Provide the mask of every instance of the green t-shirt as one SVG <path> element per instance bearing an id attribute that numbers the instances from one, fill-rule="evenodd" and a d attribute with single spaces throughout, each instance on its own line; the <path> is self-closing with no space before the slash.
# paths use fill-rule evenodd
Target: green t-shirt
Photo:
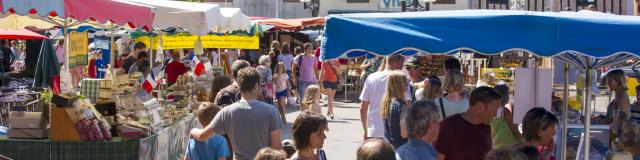
<path id="1" fill-rule="evenodd" d="M 492 142 L 493 148 L 498 148 L 511 146 L 517 143 L 518 143 L 518 141 L 514 134 L 513 134 L 504 118 L 505 117 L 498 117 L 500 118 L 493 119 L 490 125 L 491 125 L 491 132 Z"/>

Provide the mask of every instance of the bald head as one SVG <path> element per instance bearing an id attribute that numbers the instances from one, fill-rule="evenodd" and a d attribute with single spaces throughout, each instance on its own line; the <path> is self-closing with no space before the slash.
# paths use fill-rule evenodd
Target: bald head
<path id="1" fill-rule="evenodd" d="M 357 160 L 395 160 L 396 158 L 394 149 L 392 145 L 388 143 L 381 139 L 373 138 L 368 140 L 367 140 L 358 148 L 357 155 Z"/>

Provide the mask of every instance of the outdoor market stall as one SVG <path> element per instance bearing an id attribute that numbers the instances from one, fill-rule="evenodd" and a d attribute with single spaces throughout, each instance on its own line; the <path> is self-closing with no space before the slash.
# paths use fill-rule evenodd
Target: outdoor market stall
<path id="1" fill-rule="evenodd" d="M 640 47 L 637 47 L 638 39 L 632 36 L 640 33 L 640 18 L 629 16 L 618 16 L 609 14 L 585 11 L 575 12 L 543 12 L 476 10 L 465 10 L 461 11 L 442 11 L 424 12 L 355 14 L 337 15 L 328 17 L 321 52 L 321 59 L 326 60 L 344 57 L 354 57 L 369 53 L 384 55 L 399 53 L 407 55 L 414 55 L 418 52 L 432 54 L 448 54 L 462 50 L 466 50 L 486 54 L 496 54 L 508 51 L 517 50 L 524 51 L 545 57 L 556 57 L 574 66 L 586 70 L 586 84 L 591 84 L 592 78 L 591 74 L 593 69 L 621 62 L 638 55 Z M 585 118 L 583 138 L 581 156 L 590 157 L 591 137 L 591 127 L 590 118 Z M 562 153 L 560 157 L 565 158 L 567 134 L 566 112 L 563 112 L 563 128 L 561 144 Z M 591 117 L 590 87 L 586 88 L 584 117 Z M 531 83 L 535 88 L 539 88 L 541 82 L 531 79 L 536 83 Z M 537 106 L 550 106 L 551 104 L 533 104 Z M 563 108 L 567 108 L 565 95 L 565 104 Z M 620 150 L 611 150 L 615 152 Z"/>
<path id="2" fill-rule="evenodd" d="M 48 116 L 37 118 L 44 112 L 22 112 L 13 108 L 9 117 L 9 126 L 30 133 L 39 133 L 34 131 L 43 131 L 38 134 L 31 135 L 15 134 L 9 129 L 9 137 L 34 138 L 44 138 L 51 136 L 51 140 L 27 140 L 7 139 L 3 137 L 0 143 L 3 147 L 1 154 L 18 159 L 30 158 L 43 159 L 68 159 L 73 157 L 86 159 L 96 157 L 111 159 L 151 159 L 165 157 L 176 157 L 183 153 L 186 140 L 178 141 L 170 135 L 175 135 L 180 132 L 185 132 L 195 124 L 192 115 L 186 114 L 184 109 L 176 109 L 177 104 L 166 104 L 162 102 L 162 107 L 166 108 L 161 116 L 163 123 L 162 128 L 155 127 L 150 131 L 145 130 L 143 134 L 149 136 L 139 141 L 124 141 L 120 138 L 111 139 L 107 129 L 101 128 L 109 123 L 115 127 L 119 123 L 112 123 L 116 118 L 112 118 L 111 121 L 101 120 L 85 117 L 78 120 L 77 115 L 91 115 L 97 117 L 106 116 L 114 116 L 114 111 L 109 115 L 103 112 L 92 114 L 74 114 L 68 109 L 98 109 L 105 105 L 97 102 L 95 107 L 90 103 L 79 107 L 68 104 L 59 104 L 52 108 L 51 128 L 50 135 L 47 126 L 49 120 Z M 29 26 L 46 29 L 56 26 L 62 26 L 64 31 L 67 45 L 65 49 L 77 48 L 86 50 L 88 46 L 80 47 L 70 47 L 67 29 L 72 26 L 90 21 L 99 23 L 98 28 L 110 29 L 112 31 L 120 25 L 138 26 L 148 29 L 153 21 L 153 8 L 135 3 L 117 0 L 97 1 L 84 1 L 80 3 L 62 0 L 56 1 L 6 1 L 0 1 L 0 9 L 5 15 L 2 19 L 10 22 L 12 28 L 22 28 Z M 38 125 L 33 128 L 24 128 L 18 123 L 20 119 L 34 119 L 23 123 L 32 124 L 40 123 L 34 120 L 42 120 L 42 125 Z M 88 80 L 94 84 L 83 86 L 83 91 L 92 86 L 102 88 L 101 80 Z M 39 61 L 51 59 L 53 52 L 41 53 Z M 44 68 L 57 68 L 50 65 L 58 63 L 55 62 L 49 63 L 37 63 Z M 120 119 L 120 124 L 130 122 L 127 118 Z M 78 150 L 83 148 L 97 148 L 94 150 Z M 50 80 L 51 77 L 44 76 L 42 80 Z M 113 8 L 127 10 L 127 12 L 122 12 Z M 125 150 L 113 150 L 114 146 Z M 37 150 L 33 150 L 32 146 L 39 146 Z M 87 43 L 85 38 L 83 41 L 78 43 Z M 93 127 L 98 123 L 99 129 Z M 3 97 L 11 94 L 3 93 Z M 89 141 L 105 141 L 103 142 L 87 142 Z M 52 47 L 50 43 L 44 46 Z M 30 111 L 43 111 L 41 110 L 26 110 Z M 28 14 L 32 17 L 24 17 Z M 111 96 L 105 96 L 108 100 Z M 134 104 L 145 104 L 143 103 L 130 103 Z M 72 121 L 70 117 L 76 117 Z M 66 65 L 69 61 L 67 57 Z M 45 109 L 44 113 L 49 113 Z M 23 25 L 18 27 L 14 25 Z M 151 107 L 155 109 L 160 107 Z"/>

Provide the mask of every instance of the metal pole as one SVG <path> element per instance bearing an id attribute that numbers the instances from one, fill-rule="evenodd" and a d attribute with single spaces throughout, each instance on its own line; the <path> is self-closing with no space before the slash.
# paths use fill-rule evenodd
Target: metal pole
<path id="1" fill-rule="evenodd" d="M 538 61 L 537 56 L 532 57 L 534 58 L 534 68 L 533 72 L 534 76 L 533 75 L 534 87 L 535 91 L 534 92 L 534 107 L 538 107 L 537 101 L 538 103 L 537 97 L 538 97 L 537 93 L 538 89 L 537 91 L 538 83 L 537 79 L 538 73 Z"/>
<path id="2" fill-rule="evenodd" d="M 150 41 L 149 54 L 148 52 L 150 63 L 150 69 L 149 71 L 151 72 L 153 68 L 153 61 L 152 56 L 154 43 L 153 42 L 153 29 L 150 29 L 149 34 L 149 40 L 150 38 L 149 43 Z"/>
<path id="3" fill-rule="evenodd" d="M 568 74 L 569 68 L 569 64 L 565 62 L 564 69 L 564 90 L 563 94 L 564 94 L 563 100 L 562 115 L 562 125 L 561 146 L 561 151 L 560 160 L 566 160 L 566 148 L 568 135 L 568 117 L 567 119 L 568 113 L 568 101 L 569 91 L 568 86 L 569 72 Z"/>
<path id="4" fill-rule="evenodd" d="M 584 103 L 583 103 L 585 107 L 584 108 L 584 147 L 583 158 L 585 159 L 589 159 L 590 137 L 590 131 L 591 121 L 590 117 L 592 112 L 590 108 L 591 95 L 592 85 L 591 87 L 592 81 L 592 70 L 594 70 L 590 67 L 587 67 L 586 70 L 586 78 L 585 76 L 586 81 L 585 85 L 586 91 Z"/>
<path id="5" fill-rule="evenodd" d="M 276 7 L 275 18 L 279 18 L 279 12 L 280 6 L 278 5 L 280 5 L 279 1 L 281 0 L 274 0 L 276 1 L 275 5 L 276 3 Z"/>
<path id="6" fill-rule="evenodd" d="M 114 34 L 115 26 L 112 25 L 110 28 L 111 32 L 110 42 L 109 47 L 110 45 L 110 55 L 109 70 L 110 70 L 112 74 L 110 75 L 115 76 L 115 62 L 116 56 L 114 50 Z M 105 72 L 105 79 L 107 78 Z"/>
<path id="7" fill-rule="evenodd" d="M 68 28 L 69 20 L 66 18 L 65 17 L 63 29 L 64 37 L 64 46 L 65 60 L 64 65 L 66 70 L 69 71 L 69 55 L 68 51 L 69 45 L 69 37 Z"/>

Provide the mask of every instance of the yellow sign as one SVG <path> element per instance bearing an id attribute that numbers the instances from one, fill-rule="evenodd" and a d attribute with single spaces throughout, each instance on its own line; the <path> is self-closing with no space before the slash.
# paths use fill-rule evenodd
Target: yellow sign
<path id="1" fill-rule="evenodd" d="M 86 65 L 87 63 L 88 47 L 88 33 L 86 32 L 70 32 L 69 35 L 69 40 L 68 44 L 69 48 L 68 50 L 69 58 L 69 66 L 72 67 L 79 65 Z"/>
<path id="2" fill-rule="evenodd" d="M 204 48 L 224 48 L 247 49 L 259 49 L 259 36 L 251 36 L 229 35 L 220 36 L 216 35 L 206 35 L 204 36 L 200 36 L 200 39 Z M 190 48 L 194 48 L 196 40 L 198 39 L 198 36 L 186 35 L 176 35 L 172 36 L 162 35 L 162 45 L 163 49 L 175 49 Z M 142 36 L 135 39 L 136 42 L 142 42 L 149 46 L 149 37 Z M 153 49 L 157 49 L 158 37 L 154 37 L 153 42 Z"/>

